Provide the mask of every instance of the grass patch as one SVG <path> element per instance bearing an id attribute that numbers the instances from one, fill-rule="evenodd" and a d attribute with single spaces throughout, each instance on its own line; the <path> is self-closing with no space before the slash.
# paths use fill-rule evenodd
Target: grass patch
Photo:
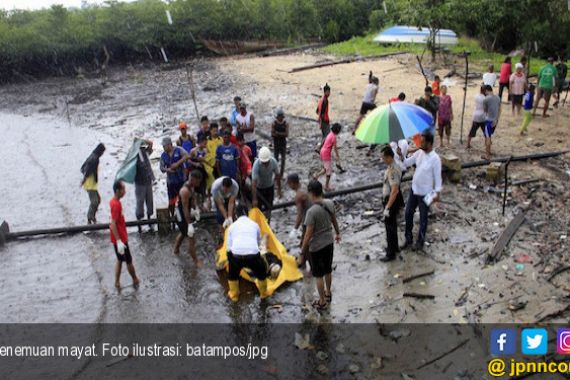
<path id="1" fill-rule="evenodd" d="M 377 33 L 362 36 L 353 37 L 347 41 L 331 44 L 322 49 L 323 52 L 339 56 L 344 56 L 359 55 L 364 57 L 403 51 L 416 55 L 421 55 L 426 45 L 414 44 L 402 44 L 386 45 L 375 43 L 373 40 Z M 499 53 L 486 51 L 482 48 L 477 40 L 468 38 L 460 37 L 457 45 L 449 48 L 452 53 L 460 53 L 464 51 L 471 51 L 470 66 L 473 70 L 485 72 L 489 63 L 493 63 L 497 73 L 506 55 Z M 530 65 L 530 74 L 537 74 L 539 70 L 547 61 L 531 58 Z M 430 53 L 426 51 L 423 59 L 428 59 Z M 518 57 L 513 57 L 513 65 L 519 61 Z"/>

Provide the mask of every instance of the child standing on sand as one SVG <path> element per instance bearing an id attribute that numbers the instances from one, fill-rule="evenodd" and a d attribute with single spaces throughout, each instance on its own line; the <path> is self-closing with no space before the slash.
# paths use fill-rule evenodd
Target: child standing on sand
<path id="1" fill-rule="evenodd" d="M 337 145 L 337 136 L 340 132 L 342 127 L 339 123 L 335 123 L 331 128 L 331 131 L 324 140 L 323 145 L 320 151 L 320 156 L 323 167 L 322 169 L 314 178 L 318 180 L 324 173 L 326 176 L 325 191 L 331 191 L 332 189 L 330 186 L 330 179 L 333 171 L 332 164 L 332 152 L 334 148 L 337 162 L 337 165 L 340 165 L 340 158 Z"/>
<path id="2" fill-rule="evenodd" d="M 528 133 L 528 126 L 532 120 L 533 116 L 532 113 L 534 100 L 535 90 L 535 86 L 531 84 L 528 89 L 524 96 L 523 100 L 524 116 L 522 125 L 520 131 L 520 135 L 524 135 Z"/>

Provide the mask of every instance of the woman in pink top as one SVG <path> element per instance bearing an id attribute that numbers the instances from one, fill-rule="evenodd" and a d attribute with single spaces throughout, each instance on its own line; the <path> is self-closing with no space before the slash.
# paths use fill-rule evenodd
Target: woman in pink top
<path id="1" fill-rule="evenodd" d="M 331 191 L 332 189 L 330 186 L 330 179 L 333 171 L 332 164 L 332 152 L 334 148 L 337 162 L 337 165 L 340 165 L 340 158 L 337 145 L 337 136 L 341 130 L 341 126 L 339 123 L 335 123 L 331 128 L 331 132 L 327 136 L 324 141 L 323 145 L 320 151 L 320 156 L 323 166 L 322 170 L 313 177 L 317 180 L 324 174 L 326 175 L 325 191 Z"/>
<path id="2" fill-rule="evenodd" d="M 508 92 L 509 90 L 509 82 L 512 71 L 511 61 L 511 57 L 507 56 L 501 66 L 500 72 L 499 83 L 499 91 L 498 95 L 502 102 L 502 96 L 504 87 L 505 89 L 506 87 Z M 510 99 L 510 91 L 509 93 L 509 101 Z"/>
<path id="3" fill-rule="evenodd" d="M 515 107 L 517 111 L 517 116 L 521 112 L 523 97 L 526 91 L 527 83 L 527 79 L 525 74 L 523 70 L 524 68 L 523 63 L 516 63 L 516 71 L 510 76 L 509 89 L 509 93 L 511 98 L 512 104 L 512 114 L 515 115 Z"/>

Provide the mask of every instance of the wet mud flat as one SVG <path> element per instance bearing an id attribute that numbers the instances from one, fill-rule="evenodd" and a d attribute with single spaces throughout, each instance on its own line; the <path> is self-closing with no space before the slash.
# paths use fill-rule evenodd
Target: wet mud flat
<path id="1" fill-rule="evenodd" d="M 380 189 L 335 198 L 344 242 L 334 248 L 333 303 L 322 315 L 308 307 L 315 296 L 314 280 L 307 271 L 303 280 L 281 287 L 269 301 L 271 307 L 261 308 L 254 288 L 243 283 L 241 302 L 233 306 L 225 297 L 225 283 L 215 271 L 214 244 L 215 225 L 203 225 L 198 231 L 198 250 L 206 265 L 198 271 L 187 255 L 173 256 L 174 233 L 166 237 L 129 230 L 136 268 L 143 282 L 138 290 L 131 288 L 125 272 L 121 293 L 113 288 L 113 265 L 115 260 L 106 232 L 12 242 L 0 250 L 4 264 L 0 270 L 1 302 L 7 306 L 1 320 L 8 322 L 459 322 L 511 322 L 562 321 L 566 316 L 569 272 L 559 272 L 568 261 L 568 226 L 570 221 L 567 156 L 530 163 L 511 163 L 509 171 L 512 182 L 535 177 L 541 181 L 510 187 L 505 217 L 501 215 L 502 201 L 500 187 L 494 187 L 485 179 L 485 167 L 464 170 L 461 184 L 445 183 L 441 203 L 432 209 L 427 236 L 429 245 L 424 253 L 403 252 L 398 260 L 386 265 L 378 261 L 384 255 L 385 231 L 378 217 L 382 210 Z M 155 140 L 155 158 L 161 153 L 160 140 L 163 136 L 175 137 L 177 121 L 182 118 L 198 128 L 185 65 L 170 67 L 129 67 L 111 70 L 106 78 L 55 79 L 0 88 L 1 130 L 8 138 L 0 155 L 2 172 L 8 180 L 1 183 L 0 216 L 9 222 L 14 230 L 83 223 L 88 198 L 79 187 L 79 166 L 99 140 L 105 142 L 109 148 L 102 160 L 100 189 L 103 199 L 97 219 L 108 220 L 108 206 L 114 174 L 136 135 Z M 317 98 L 301 82 L 288 85 L 261 75 L 257 82 L 253 79 L 264 58 L 259 61 L 210 60 L 196 63 L 192 74 L 200 113 L 215 119 L 228 114 L 233 96 L 241 95 L 255 114 L 259 130 L 269 134 L 273 109 L 284 106 L 292 127 L 285 173 L 298 172 L 305 183 L 321 166 L 314 149 L 320 134 L 314 123 L 302 118 L 313 113 Z M 332 182 L 335 190 L 382 180 L 384 167 L 378 152 L 370 157 L 345 127 L 339 138 L 345 173 L 335 173 Z M 271 224 L 278 236 L 294 255 L 298 253 L 298 237 L 290 235 L 294 221 L 295 209 L 274 210 Z M 496 264 L 486 264 L 486 257 L 504 229 L 521 209 L 527 209 L 525 220 Z M 155 206 L 166 205 L 165 180 L 155 160 Z M 134 190 L 131 186 L 123 203 L 127 219 L 134 219 Z M 438 152 L 455 154 L 468 163 L 478 152 L 466 152 L 458 145 Z M 353 123 L 355 111 L 340 111 L 335 116 L 344 126 Z M 313 58 L 302 55 L 283 58 L 287 64 L 299 64 Z M 351 82 L 346 89 L 337 84 L 338 92 L 352 92 Z M 285 189 L 283 201 L 291 200 L 293 194 Z M 403 215 L 400 217 L 400 237 L 403 242 Z M 362 71 L 359 63 L 346 67 Z M 515 143 L 508 152 L 516 154 L 518 148 Z M 259 136 L 258 145 L 270 143 Z M 409 181 L 401 187 L 408 194 Z M 415 279 L 409 277 L 434 271 Z"/>

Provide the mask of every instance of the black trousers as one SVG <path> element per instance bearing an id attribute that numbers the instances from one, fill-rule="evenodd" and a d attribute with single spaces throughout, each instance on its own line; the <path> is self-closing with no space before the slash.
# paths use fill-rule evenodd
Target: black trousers
<path id="1" fill-rule="evenodd" d="M 264 214 L 269 222 L 271 218 L 271 211 L 273 207 L 274 199 L 274 186 L 267 188 L 257 188 L 257 192 L 259 203 L 259 208 Z"/>
<path id="2" fill-rule="evenodd" d="M 243 268 L 247 268 L 251 270 L 256 278 L 260 280 L 265 280 L 267 277 L 267 265 L 259 253 L 250 255 L 234 255 L 230 250 L 227 253 L 229 267 L 228 272 L 228 279 L 231 281 L 239 280 L 239 276 L 240 272 Z"/>
<path id="3" fill-rule="evenodd" d="M 384 219 L 387 241 L 387 250 L 386 255 L 389 257 L 395 257 L 399 249 L 397 226 L 397 219 L 399 212 L 402 207 L 403 203 L 403 198 L 400 191 L 398 197 L 390 209 L 390 212 L 388 217 Z M 385 206 L 388 201 L 388 197 L 386 197 L 383 202 Z"/>

